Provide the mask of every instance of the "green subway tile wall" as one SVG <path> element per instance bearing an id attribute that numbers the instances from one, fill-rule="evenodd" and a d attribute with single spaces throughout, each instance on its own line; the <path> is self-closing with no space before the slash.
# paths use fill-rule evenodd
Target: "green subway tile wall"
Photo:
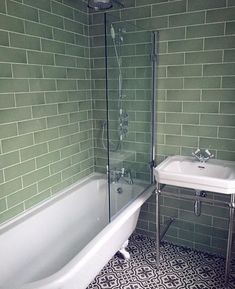
<path id="1" fill-rule="evenodd" d="M 136 49 L 129 51 L 132 63 L 141 58 L 138 53 L 143 54 L 144 47 L 140 45 L 145 36 L 144 30 L 159 30 L 160 34 L 159 51 L 157 116 L 157 153 L 156 157 L 159 162 L 167 156 L 176 154 L 189 155 L 198 147 L 204 149 L 208 148 L 215 154 L 216 158 L 235 161 L 235 141 L 234 137 L 235 123 L 235 89 L 234 85 L 235 65 L 235 25 L 235 12 L 234 1 L 218 0 L 158 0 L 135 0 L 126 2 L 126 8 L 122 10 L 114 10 L 110 13 L 121 20 L 126 20 L 130 23 L 143 27 L 130 40 Z M 214 206 L 203 204 L 201 217 L 196 217 L 193 212 L 193 202 L 185 201 L 166 197 L 161 199 L 161 223 L 166 222 L 169 217 L 178 217 L 168 232 L 165 238 L 178 244 L 208 251 L 223 253 L 226 247 L 226 239 L 228 219 L 228 209 L 218 205 Z M 95 144 L 95 164 L 97 170 L 106 164 L 101 152 L 98 140 L 100 136 L 100 121 L 104 116 L 102 109 L 104 103 L 104 39 L 102 22 L 103 18 L 101 13 L 90 14 L 91 48 L 95 129 L 94 135 L 97 140 Z M 138 230 L 153 235 L 155 231 L 155 200 L 152 198 L 143 206 L 138 225 Z M 126 72 L 134 79 L 138 78 L 138 88 L 144 87 L 146 80 L 149 76 L 144 68 Z M 134 107 L 139 94 L 142 108 L 148 101 L 148 94 L 144 97 L 138 89 L 136 94 L 129 96 L 130 108 Z M 140 133 L 132 138 L 132 143 L 146 140 L 138 123 L 132 123 L 133 128 Z M 140 154 L 139 166 L 146 164 L 146 158 Z M 149 117 L 145 112 L 142 116 L 142 130 L 144 126 L 143 120 Z M 218 195 L 209 193 L 208 198 L 218 198 Z M 98 107 L 100 100 L 103 104 Z"/>
<path id="2" fill-rule="evenodd" d="M 15 1 L 7 0 L 1 2 L 0 11 L 0 151 L 0 223 L 4 222 L 40 202 L 48 198 L 63 188 L 73 183 L 80 178 L 89 174 L 94 170 L 93 160 L 92 119 L 91 107 L 92 103 L 89 54 L 88 13 L 85 1 L 79 0 L 74 1 L 30 0 Z"/>
<path id="3" fill-rule="evenodd" d="M 85 0 L 7 0 L 1 1 L 0 10 L 0 204 L 0 222 L 4 222 L 49 197 L 80 178 L 94 171 L 105 171 L 107 160 L 101 142 L 101 123 L 105 115 L 105 97 L 104 40 L 103 13 L 88 13 Z M 145 30 L 160 30 L 158 78 L 157 124 L 157 156 L 158 163 L 169 155 L 177 154 L 188 155 L 197 147 L 210 148 L 217 158 L 228 160 L 235 160 L 235 88 L 234 84 L 235 66 L 235 9 L 233 0 L 126 0 L 124 10 L 113 10 L 110 14 L 131 24 L 135 24 L 143 28 L 131 33 L 125 46 L 123 64 L 128 81 L 126 85 L 126 105 L 133 120 L 130 124 L 130 130 L 123 148 L 127 151 L 133 150 L 135 145 L 135 155 L 129 155 L 125 163 L 133 169 L 137 165 L 139 173 L 138 177 L 145 177 L 146 163 L 149 156 L 141 151 L 146 148 L 149 135 L 146 129 L 150 120 L 150 100 L 149 81 L 150 77 L 148 48 Z M 171 216 L 178 217 L 166 236 L 167 240 L 199 249 L 222 253 L 226 245 L 227 208 L 217 206 L 203 205 L 201 217 L 194 217 L 192 202 L 164 197 L 161 201 L 162 214 L 161 218 L 162 224 Z M 140 231 L 153 235 L 155 230 L 155 205 L 153 197 L 142 208 L 138 227 Z M 208 198 L 219 198 L 216 194 L 208 193 Z M 115 109 L 115 102 L 111 101 L 110 108 Z M 113 89 L 118 84 L 112 81 Z M 114 95 L 111 90 L 110 95 L 112 101 Z"/>

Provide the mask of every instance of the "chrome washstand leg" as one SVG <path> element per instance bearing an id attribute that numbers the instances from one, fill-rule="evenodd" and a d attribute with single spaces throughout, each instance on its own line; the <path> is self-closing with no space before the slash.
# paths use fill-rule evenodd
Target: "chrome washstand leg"
<path id="1" fill-rule="evenodd" d="M 231 194 L 231 197 L 229 207 L 229 219 L 228 236 L 227 245 L 226 260 L 225 277 L 225 283 L 227 284 L 229 280 L 230 269 L 231 265 L 232 244 L 233 234 L 233 224 L 235 205 L 235 194 Z"/>
<path id="2" fill-rule="evenodd" d="M 156 195 L 156 265 L 158 271 L 160 267 L 160 203 L 159 199 L 161 191 L 159 182 L 158 184 L 157 182 L 155 193 Z"/>

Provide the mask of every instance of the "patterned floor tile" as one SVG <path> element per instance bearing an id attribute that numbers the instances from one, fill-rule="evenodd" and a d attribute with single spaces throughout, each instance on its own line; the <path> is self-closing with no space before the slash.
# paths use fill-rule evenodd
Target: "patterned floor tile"
<path id="1" fill-rule="evenodd" d="M 122 260 L 119 255 L 115 255 L 96 277 L 93 282 L 89 285 L 87 289 L 171 289 L 235 289 L 235 259 L 232 263 L 231 275 L 229 284 L 225 287 L 224 282 L 224 270 L 225 262 L 224 258 L 190 249 L 164 242 L 161 245 L 161 256 L 160 269 L 156 271 L 155 258 L 155 241 L 151 238 L 138 234 L 133 234 L 130 239 L 128 250 L 131 255 L 131 260 Z"/>

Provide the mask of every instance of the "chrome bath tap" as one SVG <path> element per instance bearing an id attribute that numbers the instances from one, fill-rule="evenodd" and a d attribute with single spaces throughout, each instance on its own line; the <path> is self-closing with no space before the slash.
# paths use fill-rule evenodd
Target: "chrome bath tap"
<path id="1" fill-rule="evenodd" d="M 208 161 L 209 159 L 214 158 L 214 156 L 207 148 L 204 152 L 200 151 L 202 150 L 198 148 L 195 152 L 192 153 L 192 156 L 198 160 L 200 162 L 204 163 Z"/>
<path id="2" fill-rule="evenodd" d="M 123 168 L 120 170 L 115 169 L 110 171 L 110 179 L 112 183 L 117 183 L 121 180 L 123 180 L 127 183 L 129 184 L 133 184 L 133 180 L 131 171 L 132 170 Z"/>

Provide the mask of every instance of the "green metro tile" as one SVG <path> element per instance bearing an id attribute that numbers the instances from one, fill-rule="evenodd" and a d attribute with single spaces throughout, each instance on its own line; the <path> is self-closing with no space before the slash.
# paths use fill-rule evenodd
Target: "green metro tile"
<path id="1" fill-rule="evenodd" d="M 23 149 L 20 150 L 20 154 L 21 158 L 22 161 L 37 157 L 48 152 L 47 145 L 48 144 L 42 143 L 44 144 L 33 145 L 27 148 Z"/>
<path id="2" fill-rule="evenodd" d="M 18 126 L 19 134 L 24 134 L 28 133 L 33 132 L 47 128 L 46 127 L 46 120 L 44 119 L 33 119 L 35 120 L 30 120 L 19 122 L 18 121 Z"/>
<path id="3" fill-rule="evenodd" d="M 55 14 L 63 16 L 68 18 L 73 19 L 73 9 L 69 7 L 64 5 L 61 3 L 56 2 L 52 2 L 52 12 Z"/>
<path id="4" fill-rule="evenodd" d="M 207 76 L 220 75 L 235 75 L 235 65 L 231 63 L 226 63 L 228 64 L 222 63 L 224 64 L 212 64 L 204 65 L 203 68 L 203 75 Z"/>
<path id="5" fill-rule="evenodd" d="M 64 27 L 64 22 L 62 17 L 55 15 L 54 14 L 43 11 L 39 11 L 40 21 L 40 22 L 49 26 L 53 26 L 56 27 L 63 29 Z"/>
<path id="6" fill-rule="evenodd" d="M 136 25 L 142 27 L 146 28 L 144 29 L 152 30 L 157 29 L 164 28 L 168 26 L 168 20 L 167 16 L 159 16 L 155 17 L 139 19 L 136 20 Z M 136 18 L 138 18 L 137 16 Z"/>
<path id="7" fill-rule="evenodd" d="M 186 28 L 186 37 L 189 38 L 200 38 L 210 36 L 215 36 L 224 35 L 224 23 L 218 23 L 214 24 L 203 24 L 199 25 L 189 26 Z"/>
<path id="8" fill-rule="evenodd" d="M 192 40 L 181 40 L 169 41 L 168 44 L 168 52 L 174 52 L 191 51 L 198 51 L 203 49 L 203 40 L 201 39 L 194 39 Z"/>
<path id="9" fill-rule="evenodd" d="M 71 124 L 63 126 L 62 125 L 59 129 L 59 132 L 60 136 L 72 135 L 73 134 L 77 132 L 78 132 L 79 128 L 77 123 L 73 124 Z"/>
<path id="10" fill-rule="evenodd" d="M 24 187 L 28 186 L 43 179 L 44 179 L 49 176 L 49 166 L 39 169 L 35 170 L 29 173 L 22 176 L 23 182 Z"/>
<path id="11" fill-rule="evenodd" d="M 217 126 L 215 125 L 222 126 L 234 126 L 235 121 L 235 117 L 234 115 L 230 115 L 214 114 L 203 114 L 201 115 L 200 124 L 204 125 L 208 125 Z"/>
<path id="12" fill-rule="evenodd" d="M 0 197 L 3 197 L 8 195 L 22 188 L 21 178 L 16 178 L 18 179 L 15 179 L 0 185 Z"/>
<path id="13" fill-rule="evenodd" d="M 235 36 L 223 36 L 219 37 L 205 38 L 205 50 L 222 49 L 224 49 L 235 48 Z"/>
<path id="14" fill-rule="evenodd" d="M 31 134 L 26 134 L 28 135 L 18 136 L 2 140 L 2 149 L 4 153 L 5 153 L 22 148 L 32 145 L 34 141 L 33 140 L 33 135 Z"/>
<path id="15" fill-rule="evenodd" d="M 6 199 L 1 199 L 0 202 L 0 213 L 1 213 L 6 210 Z"/>
<path id="16" fill-rule="evenodd" d="M 224 50 L 224 62 L 235 62 L 235 50 Z"/>
<path id="17" fill-rule="evenodd" d="M 226 25 L 226 34 L 234 34 L 235 28 L 235 21 L 231 22 L 227 22 Z"/>
<path id="18" fill-rule="evenodd" d="M 34 134 L 35 143 L 37 144 L 38 143 L 46 142 L 48 141 L 59 137 L 59 133 L 58 128 L 50 128 L 52 129 L 48 129 L 36 132 Z"/>
<path id="19" fill-rule="evenodd" d="M 164 79 L 162 78 L 158 80 L 158 88 L 161 89 L 182 89 L 183 87 L 183 78 L 166 78 Z"/>
<path id="20" fill-rule="evenodd" d="M 202 100 L 205 101 L 234 101 L 234 95 L 235 91 L 232 89 L 219 89 L 215 90 L 205 89 L 207 90 L 202 90 Z"/>
<path id="21" fill-rule="evenodd" d="M 0 28 L 4 30 L 13 31 L 17 32 L 24 33 L 24 24 L 23 20 L 19 19 L 14 17 L 8 16 L 1 14 L 0 21 Z"/>
<path id="22" fill-rule="evenodd" d="M 81 164 L 78 164 L 74 165 L 68 168 L 63 171 L 62 172 L 62 178 L 63 180 L 67 179 L 72 176 L 80 172 L 81 170 Z"/>
<path id="23" fill-rule="evenodd" d="M 205 51 L 202 52 L 189 52 L 185 54 L 185 62 L 186 64 L 207 63 L 215 63 L 222 62 L 222 51 L 211 51 L 209 52 Z"/>
<path id="24" fill-rule="evenodd" d="M 204 148 L 208 148 L 220 150 L 229 151 L 233 151 L 235 146 L 235 140 L 224 139 L 206 138 L 200 138 L 200 147 Z"/>
<path id="25" fill-rule="evenodd" d="M 212 126 L 196 126 L 190 125 L 184 124 L 186 125 L 182 125 L 182 135 L 202 136 L 209 137 L 216 137 L 217 135 L 217 128 Z"/>
<path id="26" fill-rule="evenodd" d="M 20 18 L 27 19 L 33 21 L 38 21 L 38 13 L 37 9 L 35 9 L 31 7 L 18 3 L 8 0 L 7 3 L 7 11 L 9 15 L 15 16 Z"/>
<path id="27" fill-rule="evenodd" d="M 7 46 L 9 46 L 9 42 L 8 33 L 4 31 L 0 31 L 0 45 Z"/>
<path id="28" fill-rule="evenodd" d="M 42 52 L 44 53 L 40 52 L 28 51 L 28 63 L 31 64 L 38 64 L 53 65 L 54 63 L 54 55 L 52 53 Z"/>
<path id="29" fill-rule="evenodd" d="M 57 184 L 61 181 L 61 174 L 59 173 L 54 175 L 53 175 L 46 178 L 38 182 L 38 188 L 39 192 L 41 192 Z"/>
<path id="30" fill-rule="evenodd" d="M 2 13 L 6 13 L 6 9 L 5 2 L 6 1 L 2 0 L 0 2 L 0 12 Z"/>
<path id="31" fill-rule="evenodd" d="M 45 66 L 43 67 L 44 77 L 47 78 L 66 78 L 66 68 L 62 67 L 49 66 Z"/>
<path id="32" fill-rule="evenodd" d="M 5 168 L 15 164 L 19 163 L 20 160 L 19 153 L 20 152 L 17 151 L 13 152 L 5 154 L 1 154 L 0 157 L 0 166 L 1 170 L 3 168 Z"/>
<path id="33" fill-rule="evenodd" d="M 199 115 L 195 113 L 167 113 L 166 116 L 166 122 L 169 123 L 174 123 L 179 124 L 177 123 L 188 124 L 199 124 Z"/>
<path id="34" fill-rule="evenodd" d="M 19 214 L 23 212 L 24 211 L 24 207 L 23 204 L 18 204 L 20 205 L 15 206 L 8 210 L 0 214 L 0 223 L 2 223 L 9 220 Z"/>
<path id="35" fill-rule="evenodd" d="M 17 127 L 16 123 L 11 123 L 13 124 L 6 124 L 0 125 L 0 131 L 1 139 L 7 138 L 9 137 L 16 136 L 17 134 Z"/>
<path id="36" fill-rule="evenodd" d="M 168 124 L 162 123 L 164 124 L 158 124 L 157 127 L 157 132 L 160 133 L 165 134 L 163 133 L 168 134 L 176 134 L 180 135 L 181 133 L 181 125 L 175 124 Z"/>
<path id="37" fill-rule="evenodd" d="M 71 56 L 57 55 L 55 55 L 55 61 L 57 66 L 75 67 L 76 67 L 76 58 Z"/>
<path id="38" fill-rule="evenodd" d="M 84 32 L 84 25 L 81 24 L 75 21 L 67 19 L 64 19 L 65 30 L 69 30 L 68 31 L 80 34 L 83 34 Z"/>
<path id="39" fill-rule="evenodd" d="M 49 149 L 49 151 L 52 151 L 60 149 L 70 145 L 71 144 L 70 137 L 66 137 L 68 136 L 61 138 L 54 140 L 53 140 L 48 143 Z"/>
<path id="40" fill-rule="evenodd" d="M 202 66 L 200 65 L 189 65 L 181 66 L 183 65 L 178 65 L 176 66 L 168 66 L 167 69 L 167 76 L 169 77 L 192 76 L 201 76 L 202 74 Z"/>
<path id="41" fill-rule="evenodd" d="M 166 101 L 163 102 L 159 101 L 157 107 L 158 111 L 171 112 L 181 112 L 182 110 L 182 103 L 178 102 L 174 102 L 170 101 L 166 102 Z"/>
<path id="42" fill-rule="evenodd" d="M 64 125 L 68 124 L 69 121 L 67 113 L 66 115 L 61 115 L 49 117 L 47 119 L 48 128 L 50 128 Z"/>
<path id="43" fill-rule="evenodd" d="M 199 0 L 195 1 L 193 0 L 189 0 L 188 7 L 189 11 L 192 10 L 202 10 L 211 9 L 215 8 L 226 7 L 226 0 Z"/>
<path id="44" fill-rule="evenodd" d="M 30 79 L 29 82 L 30 86 L 30 90 L 33 91 L 49 91 L 56 90 L 56 86 L 55 81 L 51 79 L 52 80 L 44 79 Z"/>
<path id="45" fill-rule="evenodd" d="M 196 88 L 196 89 L 203 88 L 219 88 L 220 86 L 220 78 L 218 77 L 192 77 L 190 78 L 185 78 L 184 83 L 186 89 L 189 88 L 191 89 Z"/>
<path id="46" fill-rule="evenodd" d="M 45 25 L 39 24 L 40 23 L 35 23 L 27 21 L 25 21 L 25 30 L 26 34 L 37 36 L 45 38 L 52 38 L 52 28 Z"/>
<path id="47" fill-rule="evenodd" d="M 16 101 L 16 106 L 27 106 L 40 104 L 44 104 L 45 102 L 44 98 L 44 94 L 42 93 L 18 93 L 15 95 Z"/>
<path id="48" fill-rule="evenodd" d="M 58 53 L 65 54 L 65 43 L 60 42 L 53 40 L 45 39 L 41 39 L 42 47 L 42 51 L 45 51 L 54 53 Z"/>
<path id="49" fill-rule="evenodd" d="M 200 100 L 200 90 L 183 90 L 179 89 L 181 90 L 167 90 L 167 98 L 168 100 L 185 101 L 195 101 Z M 177 70 L 177 66 L 173 66 L 173 72 L 175 67 L 175 73 Z M 169 69 L 172 67 L 168 67 Z M 179 68 L 180 70 L 180 65 Z"/>
<path id="50" fill-rule="evenodd" d="M 42 70 L 41 66 L 32 65 L 24 64 L 14 64 L 12 65 L 13 77 L 18 78 L 41 78 L 43 77 Z"/>
<path id="51" fill-rule="evenodd" d="M 57 113 L 57 105 L 53 104 L 49 105 L 42 105 L 34 106 L 32 107 L 33 117 L 36 118 L 47 116 L 49 116 L 56 115 Z"/>
<path id="52" fill-rule="evenodd" d="M 12 94 L 0 94 L 0 108 L 8 108 L 13 107 L 15 106 L 14 95 Z"/>
<path id="53" fill-rule="evenodd" d="M 59 102 L 58 107 L 59 114 L 71 112 L 78 111 L 77 103 L 70 102 L 72 103 L 62 103 L 60 104 Z"/>
<path id="54" fill-rule="evenodd" d="M 54 39 L 62 42 L 69 43 L 75 43 L 75 37 L 74 33 L 67 31 L 57 29 L 53 29 L 54 37 Z"/>
<path id="55" fill-rule="evenodd" d="M 46 92 L 45 95 L 46 99 L 46 103 L 52 103 L 67 102 L 68 96 L 67 97 L 67 92 L 61 92 L 57 91 L 55 92 Z"/>
<path id="56" fill-rule="evenodd" d="M 235 8 L 233 8 L 229 7 L 229 8 L 216 9 L 207 11 L 206 18 L 206 22 L 219 22 L 232 20 L 233 22 L 234 18 Z"/>
<path id="57" fill-rule="evenodd" d="M 26 200 L 25 200 L 24 204 L 25 202 L 25 208 L 28 209 L 32 207 L 45 200 L 51 196 L 51 194 L 50 190 L 47 190 L 43 192 Z"/>
<path id="58" fill-rule="evenodd" d="M 28 81 L 25 79 L 0 79 L 0 93 L 18 92 L 25 92 L 29 91 Z"/>
<path id="59" fill-rule="evenodd" d="M 220 105 L 220 113 L 225 114 L 235 114 L 235 102 L 221 102 Z"/>
<path id="60" fill-rule="evenodd" d="M 220 138 L 235 139 L 235 128 L 231 127 L 219 127 L 219 131 L 218 136 Z"/>
<path id="61" fill-rule="evenodd" d="M 25 200 L 37 194 L 37 188 L 35 184 L 34 184 L 15 193 L 7 197 L 7 201 L 10 207 L 17 205 L 21 203 Z"/>
<path id="62" fill-rule="evenodd" d="M 11 65 L 6 63 L 0 63 L 0 77 L 12 77 Z"/>
<path id="63" fill-rule="evenodd" d="M 70 44 L 66 44 L 66 54 L 80 57 L 84 57 L 85 55 L 85 51 L 84 47 L 78 46 L 79 45 Z"/>
<path id="64" fill-rule="evenodd" d="M 219 111 L 219 102 L 184 102 L 183 105 L 183 112 L 187 112 L 207 113 L 218 113 Z"/>
<path id="65" fill-rule="evenodd" d="M 235 1 L 233 0 L 228 0 L 228 6 L 235 6 Z"/>
<path id="66" fill-rule="evenodd" d="M 198 138 L 196 137 L 181 136 L 171 135 L 166 135 L 165 137 L 166 145 L 170 145 L 187 146 L 193 147 L 197 146 L 198 142 Z"/>
<path id="67" fill-rule="evenodd" d="M 30 172 L 30 171 L 34 170 L 36 165 L 34 160 L 28 160 L 30 161 L 23 162 L 10 167 L 5 169 L 4 171 L 5 177 L 5 181 L 8 181 L 15 178 Z"/>
<path id="68" fill-rule="evenodd" d="M 164 15 L 175 14 L 179 13 L 186 12 L 186 1 L 184 0 L 180 1 L 166 3 L 162 3 L 156 4 L 152 6 L 152 15 L 155 16 Z"/>
<path id="69" fill-rule="evenodd" d="M 222 80 L 222 87 L 225 88 L 235 88 L 235 77 L 233 76 L 229 77 L 229 76 L 227 77 L 223 77 Z"/>
<path id="70" fill-rule="evenodd" d="M 31 112 L 30 108 L 15 108 L 11 109 L 5 109 L 0 111 L 0 122 L 1 124 L 9 122 L 18 121 L 26 119 L 30 119 L 31 117 Z"/>
<path id="71" fill-rule="evenodd" d="M 36 7 L 43 10 L 50 11 L 51 11 L 51 3 L 49 1 L 45 0 L 36 1 L 36 2 L 33 0 L 24 0 L 24 4 L 31 6 Z"/>
<path id="72" fill-rule="evenodd" d="M 201 24 L 205 23 L 205 13 L 204 11 L 200 12 L 202 11 L 198 12 L 194 12 L 185 14 L 171 15 L 169 17 L 169 24 L 170 28 L 172 25 L 173 27 L 180 26 L 187 26 L 197 24 Z"/>
<path id="73" fill-rule="evenodd" d="M 57 89 L 60 90 L 76 90 L 77 88 L 77 84 L 76 80 L 71 80 L 67 79 L 65 80 L 57 80 Z"/>
<path id="74" fill-rule="evenodd" d="M 65 158 L 78 153 L 80 152 L 80 144 L 75 144 L 71 145 L 62 149 L 61 152 L 61 157 L 64 158 Z"/>
<path id="75" fill-rule="evenodd" d="M 145 6 L 141 7 L 137 7 L 125 10 L 124 8 L 121 12 L 121 16 L 122 20 L 129 20 L 141 18 L 147 18 L 151 16 L 151 6 Z"/>
<path id="76" fill-rule="evenodd" d="M 223 151 L 217 150 L 217 158 L 222 160 L 235 161 L 235 153 L 231 151 Z"/>
<path id="77" fill-rule="evenodd" d="M 159 57 L 159 65 L 175 65 L 184 64 L 184 54 L 182 53 L 173 53 L 169 54 L 160 54 Z M 222 56 L 221 57 L 222 59 Z"/>
<path id="78" fill-rule="evenodd" d="M 37 168 L 45 167 L 46 166 L 50 164 L 52 164 L 58 161 L 59 159 L 60 161 L 60 155 L 59 151 L 54 151 L 56 152 L 53 152 L 40 156 L 36 158 L 36 162 Z M 53 175 L 53 172 L 52 173 Z"/>
<path id="79" fill-rule="evenodd" d="M 19 49 L 12 48 L 0 47 L 0 61 L 3 62 L 11 62 L 22 63 L 26 63 L 26 51 Z"/>
<path id="80" fill-rule="evenodd" d="M 36 37 L 28 36 L 16 33 L 10 33 L 10 45 L 13 47 L 29 49 L 35 50 L 39 50 L 41 49 L 40 44 L 40 39 Z"/>

